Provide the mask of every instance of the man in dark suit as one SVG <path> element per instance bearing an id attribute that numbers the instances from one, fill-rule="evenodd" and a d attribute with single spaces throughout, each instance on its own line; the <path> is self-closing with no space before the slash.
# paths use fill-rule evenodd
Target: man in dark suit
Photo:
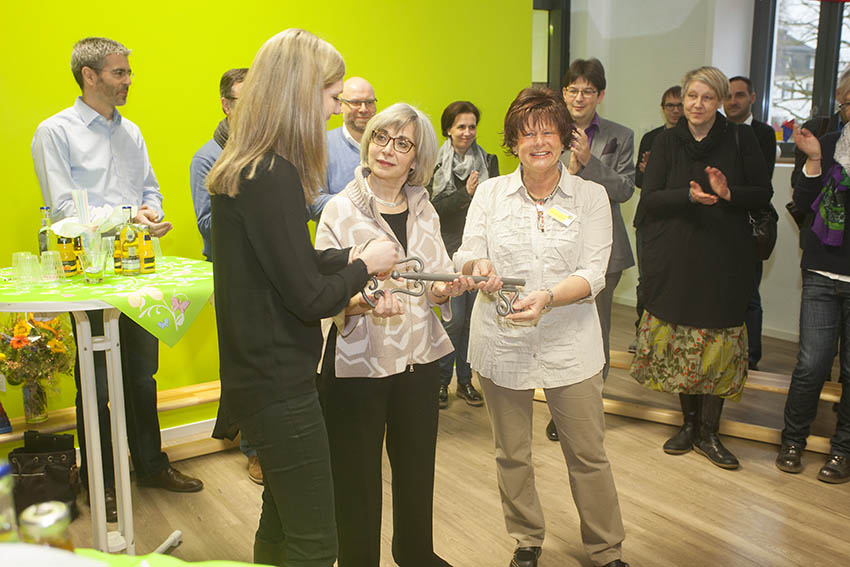
<path id="1" fill-rule="evenodd" d="M 619 204 L 626 202 L 634 193 L 635 164 L 634 159 L 634 135 L 631 129 L 600 117 L 597 112 L 597 108 L 604 98 L 606 86 L 604 67 L 598 59 L 592 58 L 587 60 L 579 59 L 573 61 L 563 79 L 563 96 L 574 123 L 574 129 L 570 151 L 561 157 L 570 173 L 602 185 L 608 194 L 611 208 L 613 241 L 607 270 L 605 287 L 595 299 L 601 325 L 606 362 L 603 372 L 603 378 L 607 377 L 610 362 L 609 343 L 611 312 L 614 291 L 624 270 L 635 264 Z M 554 441 L 558 439 L 554 423 L 550 422 L 547 431 L 548 438 Z"/>
<path id="2" fill-rule="evenodd" d="M 735 76 L 730 79 L 730 96 L 724 103 L 724 108 L 727 118 L 732 122 L 751 126 L 755 133 L 765 159 L 771 179 L 773 174 L 776 160 L 776 135 L 772 127 L 753 118 L 751 110 L 756 97 L 756 93 L 749 78 L 741 76 Z M 760 299 L 759 288 L 763 270 L 763 264 L 758 260 L 754 275 L 754 291 L 749 303 L 745 319 L 748 333 L 748 347 L 749 369 L 757 370 L 761 356 L 762 346 L 761 341 L 762 319 L 763 313 Z"/>

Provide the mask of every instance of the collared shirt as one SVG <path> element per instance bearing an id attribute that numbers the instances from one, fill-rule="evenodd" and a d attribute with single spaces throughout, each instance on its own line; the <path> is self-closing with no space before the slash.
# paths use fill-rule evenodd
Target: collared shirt
<path id="1" fill-rule="evenodd" d="M 342 130 L 343 128 L 343 135 L 349 142 L 353 147 L 360 149 L 360 144 L 353 136 L 348 129 L 346 125 L 343 125 Z"/>
<path id="2" fill-rule="evenodd" d="M 138 127 L 115 110 L 112 120 L 107 120 L 78 97 L 73 106 L 47 119 L 38 126 L 32 142 L 32 152 L 36 175 L 40 184 L 44 201 L 51 208 L 53 220 L 77 215 L 72 199 L 72 189 L 87 190 L 89 203 L 92 207 L 107 205 L 119 206 L 128 205 L 138 207 L 145 205 L 155 209 L 162 218 L 162 195 L 151 165 L 144 140 Z"/>
<path id="3" fill-rule="evenodd" d="M 211 211 L 210 196 L 206 184 L 206 178 L 215 163 L 222 153 L 222 149 L 215 140 L 211 139 L 195 153 L 190 164 L 190 184 L 198 228 L 203 240 L 203 254 L 208 261 L 212 261 L 211 236 Z"/>
<path id="4" fill-rule="evenodd" d="M 566 386 L 588 379 L 600 371 L 605 361 L 600 325 L 593 298 L 604 288 L 606 271 L 612 242 L 612 224 L 609 200 L 604 188 L 598 184 L 570 174 L 561 166 L 561 178 L 552 196 L 545 205 L 547 212 L 552 206 L 576 216 L 570 223 L 563 223 L 544 212 L 544 231 L 540 230 L 536 203 L 530 199 L 523 185 L 520 168 L 509 175 L 488 179 L 478 187 L 469 209 L 461 245 L 453 259 L 456 271 L 472 259 L 489 258 L 497 273 L 505 277 L 525 278 L 523 296 L 531 291 L 553 287 L 569 276 L 580 276 L 590 284 L 590 297 L 569 305 L 556 307 L 542 316 L 536 326 L 516 325 L 496 313 L 496 294 L 478 293 L 472 315 L 468 357 L 472 368 L 502 387 L 519 390 L 540 387 L 546 388 Z"/>
<path id="5" fill-rule="evenodd" d="M 598 113 L 595 113 L 593 118 L 589 126 L 585 129 L 585 133 L 588 139 L 588 147 L 592 146 L 593 138 L 595 134 L 599 131 L 600 127 Z"/>
<path id="6" fill-rule="evenodd" d="M 308 204 L 308 210 L 311 218 L 318 221 L 325 204 L 335 195 L 343 190 L 354 178 L 354 171 L 360 164 L 360 146 L 343 125 L 328 132 L 327 137 L 327 143 L 328 159 L 325 186 L 319 189 L 319 193 L 313 203 Z"/>

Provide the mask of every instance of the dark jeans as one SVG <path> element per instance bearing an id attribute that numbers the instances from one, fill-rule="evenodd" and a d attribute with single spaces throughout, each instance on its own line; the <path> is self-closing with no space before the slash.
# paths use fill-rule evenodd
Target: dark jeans
<path id="1" fill-rule="evenodd" d="M 804 446 L 810 431 L 810 425 L 816 416 L 820 393 L 824 382 L 828 380 L 832 364 L 837 352 L 840 338 L 850 339 L 850 283 L 838 281 L 804 270 L 800 318 L 800 334 L 798 360 L 794 370 L 784 411 L 785 425 L 782 435 L 782 442 Z M 831 440 L 832 453 L 850 457 L 850 388 L 844 388 L 838 410 L 838 420 L 835 433 Z M 841 358 L 842 374 L 847 374 L 850 369 L 844 368 L 850 360 L 850 353 L 846 352 L 850 341 L 842 340 L 842 348 L 845 352 Z"/>
<path id="2" fill-rule="evenodd" d="M 332 567 L 337 556 L 337 538 L 334 511 L 334 495 L 326 430 L 316 391 L 266 406 L 250 417 L 238 421 L 241 431 L 250 439 L 252 448 L 257 451 L 264 478 L 263 505 L 256 536 L 257 540 L 280 546 L 287 567 Z"/>
<path id="3" fill-rule="evenodd" d="M 157 386 L 153 376 L 158 370 L 158 339 L 123 314 L 119 320 L 121 362 L 124 391 L 126 425 L 130 453 L 137 478 L 147 477 L 165 470 L 169 465 L 167 455 L 161 451 L 160 427 L 157 410 Z M 105 353 L 97 350 L 94 354 L 98 413 L 104 480 L 105 487 L 114 487 L 114 469 Z M 79 358 L 74 371 L 77 390 L 75 402 L 77 415 L 77 432 L 81 455 L 81 477 L 84 484 L 88 484 L 86 448 L 80 380 Z M 93 336 L 103 336 L 103 311 L 88 311 Z"/>
<path id="4" fill-rule="evenodd" d="M 469 291 L 451 299 L 452 319 L 448 322 L 442 322 L 455 350 L 441 358 L 439 362 L 440 370 L 440 384 L 446 386 L 450 385 L 456 365 L 457 379 L 458 385 L 468 384 L 471 380 L 471 369 L 467 359 L 471 315 L 477 292 Z"/>
<path id="5" fill-rule="evenodd" d="M 635 227 L 635 244 L 636 260 L 638 271 L 638 283 L 636 287 L 636 308 L 637 318 L 635 322 L 636 332 L 640 326 L 640 321 L 643 315 L 644 307 L 641 292 L 641 285 L 640 285 L 642 269 L 642 264 L 641 259 L 643 244 L 642 231 Z"/>
<path id="6" fill-rule="evenodd" d="M 438 415 L 439 369 L 437 361 L 422 365 L 413 365 L 413 370 L 382 378 L 329 378 L 323 393 L 334 478 L 339 541 L 339 567 L 377 567 L 380 563 L 382 500 L 382 451 L 386 434 L 386 447 L 392 471 L 393 526 L 392 551 L 395 563 L 401 567 L 447 565 L 433 551 L 432 517 L 435 457 Z"/>
<path id="7" fill-rule="evenodd" d="M 761 358 L 762 354 L 762 327 L 763 311 L 762 309 L 759 288 L 763 272 L 763 262 L 759 261 L 755 263 L 754 274 L 754 288 L 752 296 L 750 298 L 745 316 L 745 323 L 747 328 L 748 338 L 748 357 L 750 365 L 757 365 Z"/>

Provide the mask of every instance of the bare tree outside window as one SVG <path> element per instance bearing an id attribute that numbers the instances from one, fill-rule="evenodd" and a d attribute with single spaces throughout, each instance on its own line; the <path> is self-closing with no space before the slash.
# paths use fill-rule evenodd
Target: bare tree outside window
<path id="1" fill-rule="evenodd" d="M 779 131 L 783 122 L 793 119 L 799 123 L 811 118 L 812 94 L 820 5 L 820 0 L 778 0 L 775 39 L 774 65 L 771 84 L 771 100 L 769 114 L 769 123 Z M 845 3 L 844 8 L 843 26 L 840 40 L 839 71 L 850 64 L 850 3 Z"/>

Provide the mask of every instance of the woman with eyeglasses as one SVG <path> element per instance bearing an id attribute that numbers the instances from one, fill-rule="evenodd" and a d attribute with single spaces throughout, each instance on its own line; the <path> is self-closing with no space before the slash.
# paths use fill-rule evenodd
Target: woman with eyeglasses
<path id="1" fill-rule="evenodd" d="M 439 149 L 433 178 L 428 187 L 432 202 L 439 216 L 442 238 L 451 257 L 460 245 L 469 205 L 480 183 L 499 174 L 498 157 L 484 151 L 477 143 L 477 126 L 480 119 L 479 109 L 469 101 L 455 101 L 445 108 L 441 117 L 442 134 L 447 139 Z M 471 383 L 471 372 L 467 358 L 470 319 L 476 292 L 470 291 L 450 300 L 454 317 L 444 325 L 455 350 L 441 359 L 439 403 L 441 408 L 448 408 L 448 388 L 456 367 L 457 377 L 457 396 L 472 406 L 483 406 L 483 398 Z"/>
<path id="2" fill-rule="evenodd" d="M 309 567 L 332 567 L 338 553 L 328 441 L 315 384 L 315 370 L 321 355 L 320 320 L 340 311 L 355 292 L 366 284 L 369 275 L 390 269 L 397 257 L 394 245 L 386 241 L 342 250 L 314 250 L 307 228 L 306 204 L 314 198 L 326 168 L 325 121 L 338 112 L 345 62 L 330 44 L 303 30 L 288 29 L 269 39 L 257 53 L 242 88 L 240 102 L 231 117 L 231 133 L 227 145 L 206 179 L 211 194 L 212 236 L 222 399 L 215 433 L 233 438 L 237 428 L 243 431 L 257 452 L 264 475 L 263 506 L 254 544 L 255 563 Z"/>
<path id="3" fill-rule="evenodd" d="M 693 449 L 721 468 L 732 469 L 739 467 L 738 460 L 722 443 L 717 435 L 724 399 L 740 400 L 748 370 L 747 337 L 744 319 L 753 288 L 753 271 L 757 260 L 756 245 L 747 211 L 767 206 L 773 193 L 765 160 L 752 128 L 729 122 L 719 111 L 730 90 L 728 78 L 716 67 L 702 67 L 688 72 L 683 79 L 684 119 L 656 136 L 647 165 L 635 222 L 642 235 L 641 292 L 645 309 L 638 332 L 637 351 L 629 372 L 638 381 L 651 389 L 678 394 L 683 414 L 683 427 L 662 446 L 667 454 L 685 454 Z"/>
<path id="4" fill-rule="evenodd" d="M 444 320 L 452 316 L 448 300 L 473 287 L 471 279 L 458 276 L 454 281 L 426 283 L 422 295 L 405 294 L 417 290 L 412 281 L 385 279 L 374 296 L 374 308 L 357 294 L 329 327 L 321 372 L 320 387 L 331 450 L 339 543 L 339 567 L 376 567 L 380 564 L 382 489 L 382 451 L 385 444 L 392 471 L 393 513 L 393 559 L 399 567 L 448 565 L 433 551 L 432 514 L 434 467 L 438 416 L 439 360 L 453 348 L 433 309 L 440 304 Z M 377 238 L 388 238 L 395 243 L 401 256 L 421 258 L 423 271 L 450 273 L 452 266 L 439 231 L 439 220 L 424 185 L 431 178 L 437 151 L 436 136 L 428 118 L 421 111 L 400 102 L 375 115 L 366 126 L 361 145 L 361 166 L 355 170 L 355 179 L 325 207 L 316 235 L 316 247 L 343 247 Z M 412 261 L 398 265 L 401 272 L 413 268 Z"/>

